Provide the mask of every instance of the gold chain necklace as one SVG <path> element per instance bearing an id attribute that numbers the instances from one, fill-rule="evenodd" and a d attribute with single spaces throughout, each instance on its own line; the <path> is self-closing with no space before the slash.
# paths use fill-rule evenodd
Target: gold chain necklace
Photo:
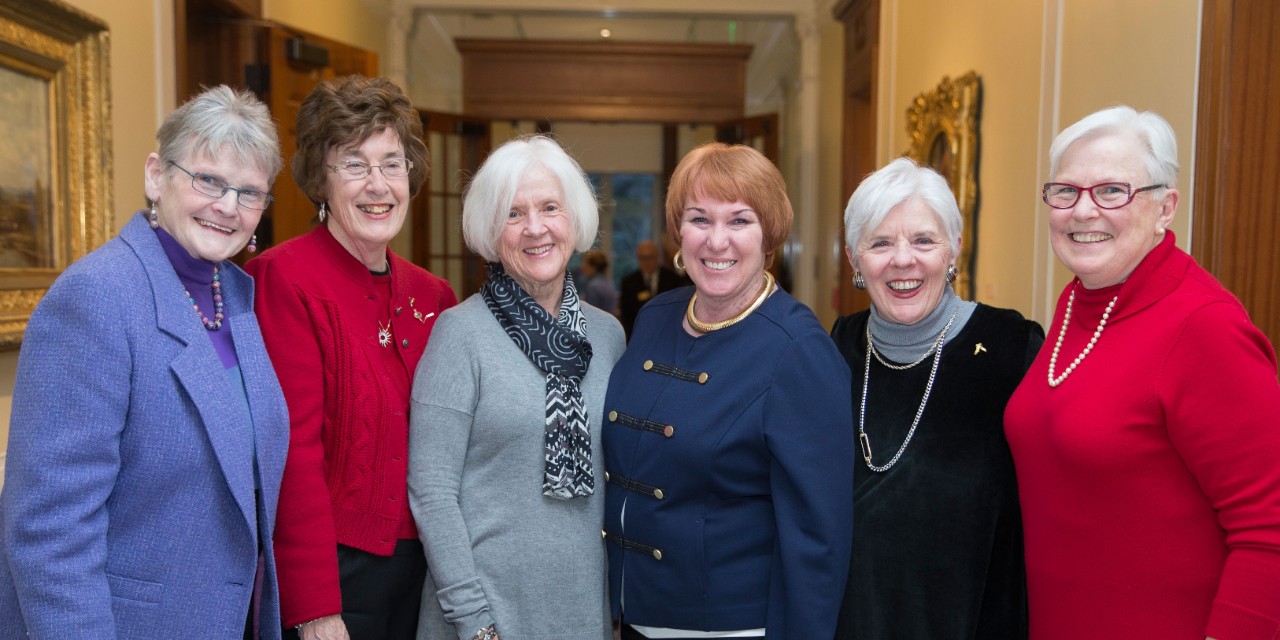
<path id="1" fill-rule="evenodd" d="M 698 296 L 696 289 L 687 306 L 685 317 L 689 325 L 697 332 L 704 334 L 726 328 L 741 321 L 762 305 L 772 292 L 775 282 L 773 277 L 767 270 L 764 274 L 764 284 L 756 298 L 744 310 L 732 317 L 719 322 L 705 323 L 697 319 L 694 312 L 694 307 Z"/>

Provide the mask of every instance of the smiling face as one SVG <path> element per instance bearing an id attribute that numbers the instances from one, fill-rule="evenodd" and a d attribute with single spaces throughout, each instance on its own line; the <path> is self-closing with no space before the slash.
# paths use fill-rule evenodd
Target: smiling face
<path id="1" fill-rule="evenodd" d="M 911 198 L 892 209 L 878 227 L 862 236 L 856 253 L 847 253 L 853 268 L 863 274 L 867 290 L 878 313 L 886 319 L 897 324 L 912 325 L 929 315 L 938 305 L 947 286 L 946 272 L 953 258 L 947 236 L 937 215 L 920 198 Z"/>
<path id="2" fill-rule="evenodd" d="M 764 268 L 763 233 L 758 213 L 745 202 L 726 202 L 703 196 L 695 196 L 686 202 L 680 227 L 682 256 L 689 278 L 695 283 L 698 295 L 696 314 L 704 322 L 714 322 L 731 317 L 748 306 L 760 292 Z"/>
<path id="3" fill-rule="evenodd" d="M 405 176 L 388 178 L 376 167 L 364 178 L 347 180 L 327 167 L 328 175 L 327 200 L 330 213 L 329 230 L 340 244 L 372 270 L 383 270 L 386 265 L 386 247 L 401 229 L 409 209 L 409 177 Z M 332 167 L 352 160 L 379 166 L 390 159 L 405 158 L 405 153 L 401 141 L 393 129 L 388 128 L 370 136 L 357 145 L 339 149 L 330 149 L 324 162 Z"/>
<path id="4" fill-rule="evenodd" d="M 1140 193 L 1127 206 L 1110 210 L 1099 208 L 1088 194 L 1082 193 L 1073 207 L 1066 209 L 1047 208 L 1050 216 L 1051 246 L 1061 262 L 1078 277 L 1085 288 L 1098 289 L 1123 282 L 1161 238 L 1175 211 L 1178 193 L 1175 189 L 1159 189 Z M 1144 162 L 1145 154 L 1137 140 L 1130 136 L 1105 135 L 1076 141 L 1064 153 L 1053 181 L 1088 187 L 1105 182 L 1128 182 L 1134 190 L 1151 184 Z"/>
<path id="5" fill-rule="evenodd" d="M 229 189 L 219 199 L 197 192 L 192 185 L 192 177 L 153 153 L 146 159 L 144 185 L 147 197 L 154 205 L 160 226 L 168 233 L 193 257 L 215 263 L 229 258 L 244 248 L 253 234 L 263 211 L 238 205 L 236 191 Z M 191 153 L 175 162 L 190 172 L 217 178 L 233 187 L 270 192 L 270 182 L 265 171 L 237 156 L 225 146 L 215 157 Z"/>
<path id="6" fill-rule="evenodd" d="M 558 308 L 563 290 L 566 267 L 576 245 L 570 213 L 565 207 L 565 197 L 559 181 L 553 174 L 541 166 L 535 165 L 528 170 L 521 180 L 498 242 L 499 258 L 506 272 L 545 308 L 554 313 Z"/>

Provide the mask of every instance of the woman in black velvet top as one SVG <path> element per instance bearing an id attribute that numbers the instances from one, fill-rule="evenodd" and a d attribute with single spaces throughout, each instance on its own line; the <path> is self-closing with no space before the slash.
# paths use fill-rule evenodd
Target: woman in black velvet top
<path id="1" fill-rule="evenodd" d="M 854 473 L 855 524 L 851 568 L 836 637 L 842 639 L 982 639 L 1027 637 L 1026 596 L 1021 523 L 1013 464 L 1003 432 L 1004 406 L 1043 343 L 1043 329 L 1017 312 L 964 301 L 952 291 L 963 223 L 955 199 L 940 174 L 901 158 L 867 177 L 853 194 L 845 211 L 846 253 L 854 271 L 854 285 L 870 293 L 872 309 L 838 319 L 831 334 L 851 369 L 854 424 L 861 456 Z"/>

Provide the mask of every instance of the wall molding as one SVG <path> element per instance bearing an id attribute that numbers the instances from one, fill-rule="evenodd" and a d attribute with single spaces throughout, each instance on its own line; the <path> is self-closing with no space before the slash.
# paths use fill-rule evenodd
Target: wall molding
<path id="1" fill-rule="evenodd" d="M 469 116 L 496 119 L 524 119 L 653 122 L 698 122 L 711 123 L 740 118 L 744 115 L 747 61 L 752 45 L 482 39 L 459 38 L 454 41 L 463 59 L 463 112 Z"/>

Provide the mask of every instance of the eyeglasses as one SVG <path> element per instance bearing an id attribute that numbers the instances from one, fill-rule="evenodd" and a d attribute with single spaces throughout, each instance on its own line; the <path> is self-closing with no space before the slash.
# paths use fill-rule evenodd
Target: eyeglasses
<path id="1" fill-rule="evenodd" d="M 220 178 L 202 173 L 192 173 L 174 162 L 168 162 L 191 177 L 193 189 L 201 194 L 218 199 L 222 198 L 228 190 L 236 191 L 236 200 L 239 205 L 248 208 L 259 210 L 266 209 L 274 199 L 270 194 L 260 190 L 237 188 L 229 185 Z"/>
<path id="2" fill-rule="evenodd" d="M 1129 204 L 1139 193 L 1156 189 L 1165 188 L 1165 184 L 1156 184 L 1135 189 L 1127 182 L 1106 182 L 1087 187 L 1066 183 L 1047 183 L 1042 186 L 1042 200 L 1051 207 L 1057 209 L 1070 209 L 1076 204 L 1082 192 L 1088 192 L 1093 201 L 1098 207 L 1109 210 L 1121 208 Z"/>
<path id="3" fill-rule="evenodd" d="M 326 165 L 345 180 L 357 180 L 369 176 L 374 168 L 379 168 L 385 178 L 398 178 L 406 176 L 414 166 L 412 162 L 405 158 L 392 158 L 378 165 L 368 163 L 361 161 L 348 161 L 334 165 Z"/>

